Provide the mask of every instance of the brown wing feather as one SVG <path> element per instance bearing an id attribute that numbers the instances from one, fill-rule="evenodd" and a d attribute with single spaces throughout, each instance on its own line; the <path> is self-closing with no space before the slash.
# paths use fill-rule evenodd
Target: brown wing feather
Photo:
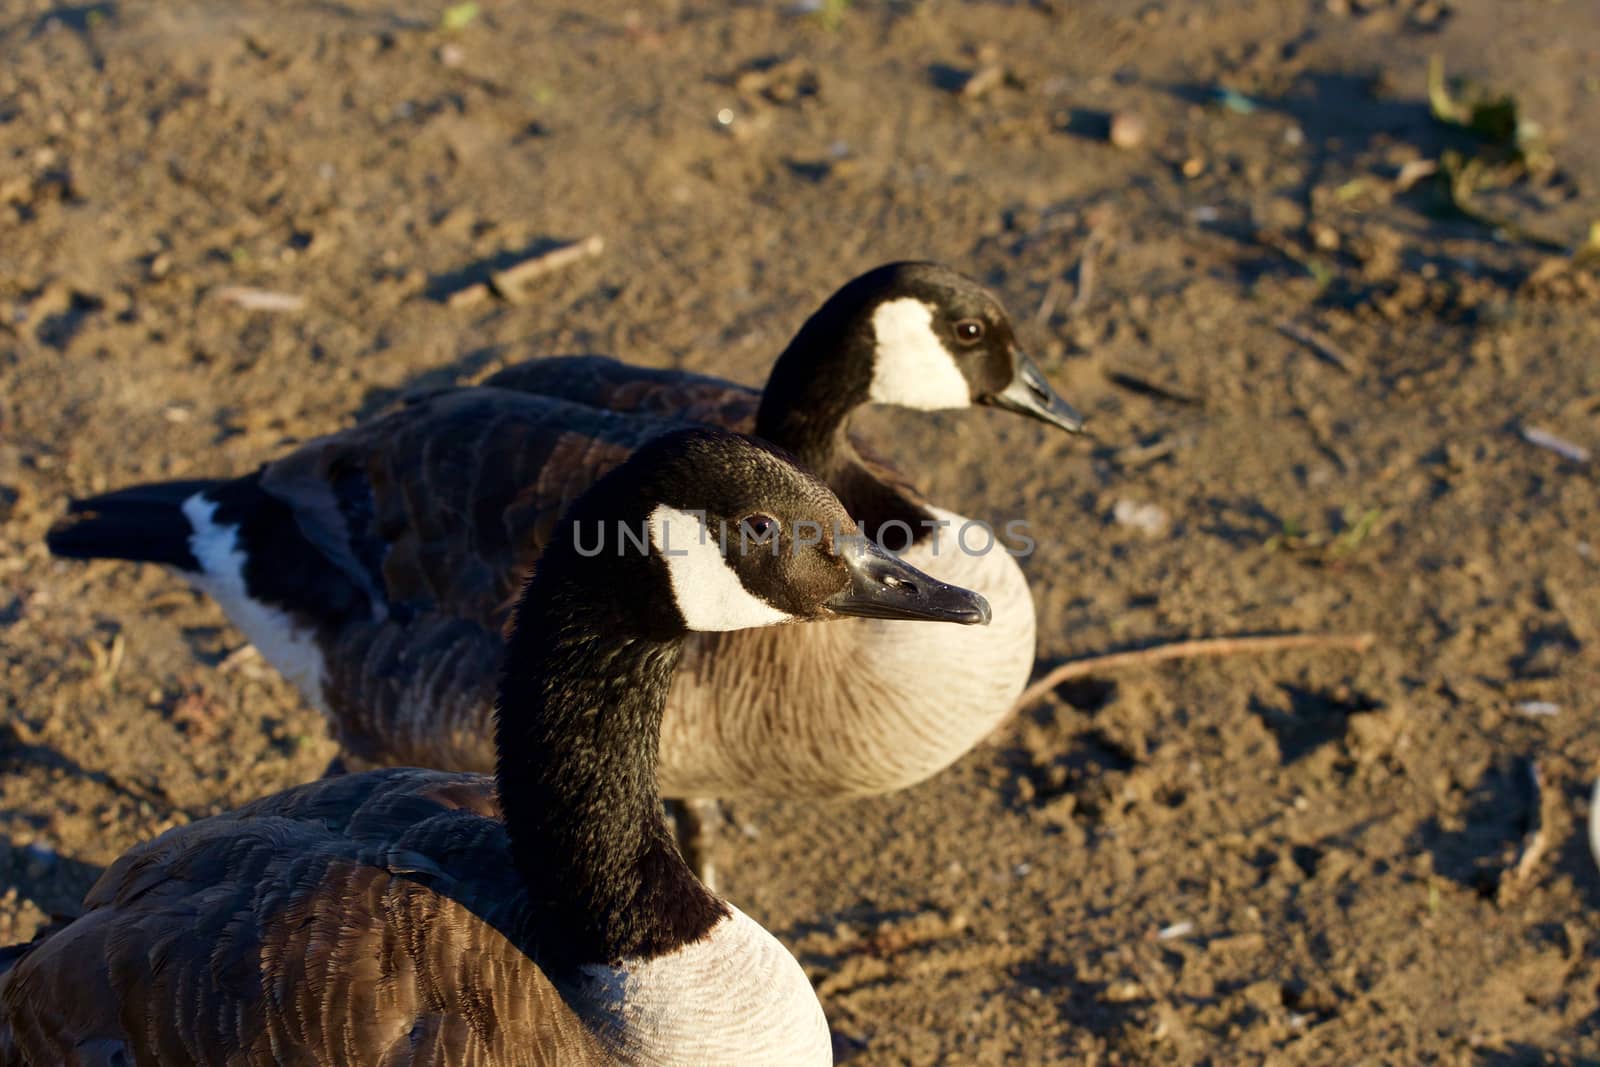
<path id="1" fill-rule="evenodd" d="M 543 397 L 486 387 L 443 392 L 360 426 L 311 442 L 261 471 L 260 486 L 289 506 L 307 540 L 339 567 L 356 569 L 384 609 L 363 619 L 311 620 L 328 665 L 321 695 L 351 766 L 402 765 L 488 770 L 495 764 L 489 718 L 504 628 L 524 577 L 552 534 L 561 515 L 591 484 L 648 439 L 682 425 L 682 421 L 619 415 Z"/>
<path id="2" fill-rule="evenodd" d="M 492 698 L 505 625 L 524 578 L 568 506 L 597 479 L 652 437 L 702 418 L 748 427 L 759 398 L 752 390 L 711 379 L 654 371 L 632 380 L 633 368 L 611 361 L 583 361 L 589 397 L 625 398 L 644 406 L 684 405 L 689 418 L 615 412 L 502 388 L 478 387 L 439 393 L 362 425 L 311 442 L 260 471 L 259 486 L 289 507 L 302 534 L 322 555 L 371 590 L 380 610 L 362 619 L 309 617 L 327 663 L 320 696 L 351 766 L 405 765 L 492 770 Z M 851 510 L 871 516 L 885 494 L 899 502 L 886 473 L 850 463 L 831 476 Z"/>
<path id="3" fill-rule="evenodd" d="M 324 643 L 330 672 L 323 688 L 346 763 L 353 769 L 390 764 L 490 770 L 495 764 L 492 709 L 503 637 L 493 624 L 431 612 L 402 625 L 392 620 L 343 626 Z"/>
<path id="4" fill-rule="evenodd" d="M 402 614 L 435 610 L 488 623 L 499 618 L 564 510 L 582 491 L 646 440 L 679 425 L 672 421 L 623 417 L 552 399 L 494 389 L 472 388 L 442 394 L 351 429 L 312 442 L 262 470 L 261 486 L 290 506 L 308 540 L 341 566 L 358 568 Z"/>
<path id="5" fill-rule="evenodd" d="M 685 419 L 714 425 L 737 432 L 752 433 L 761 397 L 760 390 L 718 378 L 679 370 L 638 366 L 602 356 L 571 356 L 531 360 L 506 369 L 487 379 L 483 385 L 541 395 L 615 412 Z"/>
<path id="6" fill-rule="evenodd" d="M 0 982 L 0 1056 L 25 1063 L 294 1064 L 585 1065 L 605 1062 L 600 1048 L 528 952 L 528 905 L 512 867 L 489 778 L 406 770 L 320 781 L 179 829 L 129 851 L 106 872 L 86 898 L 87 913 L 30 948 Z"/>

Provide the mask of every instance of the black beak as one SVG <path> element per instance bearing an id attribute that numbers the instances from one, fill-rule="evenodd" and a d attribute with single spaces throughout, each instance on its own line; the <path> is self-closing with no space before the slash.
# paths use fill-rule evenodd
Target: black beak
<path id="1" fill-rule="evenodd" d="M 1018 350 L 1014 360 L 1015 369 L 1012 381 L 1005 389 L 986 400 L 989 404 L 1033 417 L 1072 433 L 1083 432 L 1084 418 L 1054 391 L 1048 380 L 1034 362 Z"/>
<path id="2" fill-rule="evenodd" d="M 969 625 L 990 623 L 991 612 L 988 602 L 979 593 L 943 583 L 893 557 L 864 537 L 847 537 L 839 539 L 840 553 L 850 574 L 851 586 L 827 600 L 825 606 L 835 614 L 882 619 L 939 621 Z"/>

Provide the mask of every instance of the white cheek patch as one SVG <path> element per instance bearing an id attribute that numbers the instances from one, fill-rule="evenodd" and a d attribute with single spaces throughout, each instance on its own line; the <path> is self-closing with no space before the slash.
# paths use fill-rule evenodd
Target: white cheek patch
<path id="1" fill-rule="evenodd" d="M 691 631 L 727 631 L 771 625 L 793 618 L 748 591 L 724 557 L 718 538 L 710 533 L 699 517 L 662 504 L 655 507 L 648 520 L 652 544 L 668 566 L 671 588 L 680 614 Z M 771 549 L 752 544 L 751 551 L 767 551 Z M 737 548 L 737 536 L 730 538 L 730 546 Z"/>
<path id="2" fill-rule="evenodd" d="M 876 342 L 873 376 L 868 395 L 872 402 L 924 410 L 931 410 L 968 407 L 971 403 L 970 388 L 951 355 L 933 330 L 934 308 L 916 298 L 904 297 L 883 303 L 872 315 Z"/>

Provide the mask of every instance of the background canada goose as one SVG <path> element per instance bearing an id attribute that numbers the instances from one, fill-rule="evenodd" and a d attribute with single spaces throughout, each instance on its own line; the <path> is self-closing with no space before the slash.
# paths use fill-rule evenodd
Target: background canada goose
<path id="1" fill-rule="evenodd" d="M 984 593 L 995 607 L 996 624 L 984 630 L 934 634 L 893 623 L 857 623 L 847 632 L 710 637 L 691 642 L 672 706 L 713 705 L 720 700 L 751 702 L 771 710 L 744 731 L 697 716 L 668 716 L 663 742 L 663 787 L 670 796 L 701 797 L 745 795 L 836 797 L 870 795 L 910 786 L 949 765 L 999 725 L 1027 681 L 1034 660 L 1035 620 L 1027 584 L 1011 550 L 1027 547 L 1018 539 L 989 543 L 987 529 L 925 501 L 878 458 L 864 453 L 847 433 L 850 414 L 869 402 L 931 411 L 981 404 L 1018 412 L 1076 434 L 1084 422 L 1025 353 L 999 300 L 971 279 L 937 262 L 896 262 L 867 271 L 838 290 L 807 320 L 777 360 L 762 391 L 708 375 L 633 365 L 602 357 L 567 357 L 527 361 L 495 374 L 482 384 L 551 396 L 610 411 L 692 420 L 760 436 L 794 453 L 835 490 L 862 527 L 929 573 Z M 877 651 L 874 670 L 850 672 L 854 648 L 864 641 Z M 774 705 L 804 700 L 809 713 L 798 716 Z"/>
<path id="2" fill-rule="evenodd" d="M 662 736 L 661 783 L 667 796 L 854 796 L 905 787 L 950 764 L 1002 720 L 1027 679 L 1034 657 L 1034 616 L 1023 572 L 1004 547 L 974 533 L 965 552 L 957 537 L 965 520 L 925 504 L 856 450 L 845 432 L 850 413 L 872 401 L 924 408 L 993 404 L 1026 412 L 1071 430 L 1080 422 L 1021 351 L 999 302 L 970 279 L 932 263 L 883 266 L 850 282 L 811 316 L 776 363 L 764 393 L 704 377 L 645 371 L 608 360 L 558 360 L 512 368 L 495 380 L 522 390 L 563 390 L 562 399 L 486 387 L 442 391 L 399 411 L 312 442 L 244 479 L 140 486 L 72 504 L 78 518 L 50 534 L 57 555 L 151 560 L 176 566 L 214 596 L 265 657 L 328 713 L 351 765 L 396 764 L 484 770 L 493 758 L 486 730 L 499 637 L 520 578 L 569 501 L 641 443 L 687 422 L 710 421 L 755 431 L 798 455 L 832 486 L 867 532 L 910 539 L 907 562 L 988 597 L 997 621 L 985 628 L 917 627 L 870 618 L 835 627 L 696 636 L 677 679 Z"/>
<path id="3" fill-rule="evenodd" d="M 0 1061 L 52 1063 L 716 1064 L 829 1064 L 829 1030 L 804 971 L 773 936 L 695 881 L 665 831 L 655 782 L 656 736 L 684 634 L 852 614 L 976 623 L 988 620 L 982 597 L 935 581 L 847 534 L 854 526 L 830 491 L 763 444 L 702 428 L 657 439 L 582 496 L 555 533 L 516 609 L 499 688 L 496 778 L 400 768 L 322 780 L 168 832 L 118 859 L 88 895 L 85 914 L 0 962 Z M 640 530 L 638 550 L 589 553 L 578 541 L 584 526 Z M 723 525 L 772 527 L 780 552 L 714 535 Z M 789 535 L 809 522 L 831 533 L 812 545 Z"/>

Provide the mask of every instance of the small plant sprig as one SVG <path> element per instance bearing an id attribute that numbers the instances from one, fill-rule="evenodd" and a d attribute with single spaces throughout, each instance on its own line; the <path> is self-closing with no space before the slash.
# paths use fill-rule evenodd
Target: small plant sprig
<path id="1" fill-rule="evenodd" d="M 1348 507 L 1342 510 L 1342 527 L 1337 533 L 1311 531 L 1300 521 L 1293 519 L 1282 519 L 1280 530 L 1264 542 L 1264 547 L 1271 551 L 1296 552 L 1321 552 L 1338 557 L 1346 557 L 1354 554 L 1383 527 L 1383 512 L 1381 508 L 1371 507 L 1358 510 Z"/>

